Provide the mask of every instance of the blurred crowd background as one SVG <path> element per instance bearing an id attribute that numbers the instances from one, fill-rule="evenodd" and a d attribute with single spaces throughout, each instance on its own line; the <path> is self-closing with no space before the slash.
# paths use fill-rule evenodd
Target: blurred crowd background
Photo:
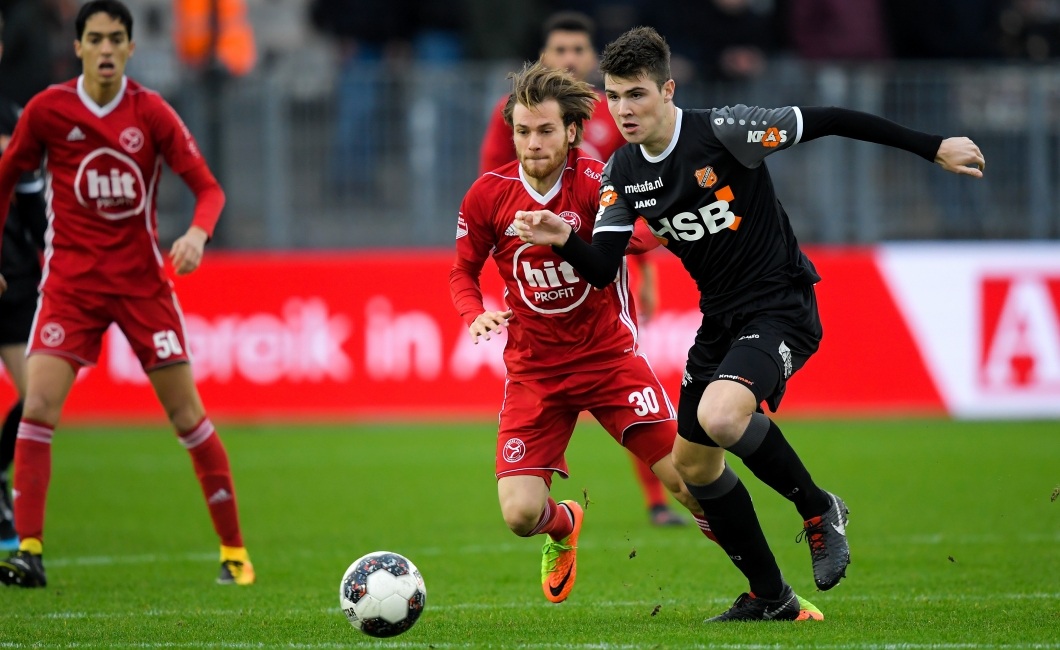
<path id="1" fill-rule="evenodd" d="M 543 21 L 556 10 L 580 10 L 595 20 L 597 49 L 631 26 L 654 25 L 672 45 L 677 106 L 703 108 L 740 103 L 768 106 L 837 105 L 873 112 L 927 132 L 973 137 L 988 160 L 986 182 L 976 183 L 933 171 L 909 154 L 832 137 L 769 158 L 769 165 L 801 240 L 816 243 L 856 243 L 916 239 L 1043 239 L 1060 237 L 1060 86 L 1060 0 L 519 0 L 454 0 L 444 3 L 421 0 L 126 0 L 134 12 L 136 49 L 128 74 L 163 93 L 188 122 L 228 193 L 228 205 L 215 244 L 231 248 L 344 248 L 451 246 L 459 201 L 476 175 L 479 146 L 490 109 L 507 89 L 506 73 L 538 55 Z M 71 49 L 78 0 L 2 0 L 5 50 L 0 65 L 0 93 L 22 103 L 49 83 L 76 76 L 80 66 Z M 191 199 L 171 177 L 160 195 L 161 233 L 169 237 L 186 227 Z"/>

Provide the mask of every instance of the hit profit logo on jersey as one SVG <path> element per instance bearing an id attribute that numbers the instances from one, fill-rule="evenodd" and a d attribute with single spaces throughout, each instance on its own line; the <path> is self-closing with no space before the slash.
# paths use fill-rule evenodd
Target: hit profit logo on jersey
<path id="1" fill-rule="evenodd" d="M 85 156 L 80 165 L 73 184 L 78 202 L 83 206 L 93 210 L 100 216 L 109 220 L 120 220 L 139 214 L 143 211 L 146 201 L 145 183 L 138 165 L 125 154 L 110 148 L 100 148 Z"/>

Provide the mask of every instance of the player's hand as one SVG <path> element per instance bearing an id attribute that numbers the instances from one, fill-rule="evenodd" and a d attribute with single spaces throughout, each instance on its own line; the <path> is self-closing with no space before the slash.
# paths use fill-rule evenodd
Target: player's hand
<path id="1" fill-rule="evenodd" d="M 968 175 L 977 178 L 982 178 L 985 170 L 985 158 L 977 145 L 970 139 L 966 137 L 951 137 L 943 140 L 935 157 L 935 162 L 948 171 L 959 174 Z"/>
<path id="2" fill-rule="evenodd" d="M 208 235 L 204 230 L 196 226 L 191 226 L 187 232 L 173 243 L 169 256 L 177 275 L 184 275 L 192 272 L 197 269 L 201 262 Z"/>
<path id="3" fill-rule="evenodd" d="M 539 210 L 535 211 L 516 211 L 514 225 L 522 241 L 536 245 L 552 245 L 561 246 L 566 243 L 572 231 L 572 227 L 552 212 L 547 210 Z"/>
<path id="4" fill-rule="evenodd" d="M 469 333 L 474 343 L 478 344 L 480 336 L 486 340 L 491 340 L 490 333 L 501 334 L 507 326 L 508 320 L 513 316 L 513 311 L 510 309 L 506 311 L 491 311 L 487 310 L 477 317 L 469 328 Z"/>
<path id="5" fill-rule="evenodd" d="M 0 273 L 0 295 L 7 291 L 8 286 L 5 278 Z"/>

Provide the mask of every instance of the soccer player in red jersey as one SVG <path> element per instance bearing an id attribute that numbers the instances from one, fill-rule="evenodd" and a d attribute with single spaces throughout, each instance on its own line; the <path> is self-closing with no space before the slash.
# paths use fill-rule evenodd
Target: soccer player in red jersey
<path id="1" fill-rule="evenodd" d="M 638 352 L 636 318 L 624 264 L 610 286 L 595 291 L 551 250 L 522 243 L 511 225 L 519 211 L 548 207 L 588 240 L 597 207 L 600 175 L 604 164 L 577 149 L 596 96 L 590 85 L 538 62 L 514 75 L 513 91 L 503 114 L 513 130 L 518 159 L 480 177 L 467 192 L 460 209 L 456 237 L 457 258 L 450 275 L 451 296 L 475 343 L 507 329 L 508 338 L 504 352 L 507 373 L 497 441 L 496 471 L 501 512 L 511 530 L 519 536 L 548 535 L 542 558 L 542 588 L 547 599 L 558 603 L 567 598 L 576 578 L 576 551 L 584 510 L 574 499 L 557 503 L 549 496 L 553 473 L 568 476 L 564 453 L 581 411 L 591 412 L 613 438 L 650 467 L 679 501 L 689 508 L 709 538 L 709 526 L 677 475 L 669 456 L 676 436 L 675 411 L 645 357 Z M 491 255 L 506 284 L 506 311 L 486 310 L 478 281 L 485 262 Z M 629 252 L 644 252 L 658 245 L 646 228 L 635 237 Z"/>
<path id="2" fill-rule="evenodd" d="M 539 57 L 542 64 L 555 69 L 566 70 L 578 80 L 588 81 L 597 67 L 597 55 L 592 41 L 594 26 L 591 18 L 579 12 L 562 11 L 554 14 L 545 22 L 543 29 L 543 44 Z M 606 161 L 625 141 L 608 112 L 606 99 L 601 92 L 596 92 L 592 114 L 583 126 L 583 136 L 579 148 L 586 156 Z M 480 150 L 480 175 L 516 160 L 511 127 L 506 123 L 503 114 L 508 98 L 507 94 L 500 99 L 492 112 Z M 668 506 L 665 488 L 649 467 L 631 455 L 636 475 L 643 491 L 651 523 L 662 526 L 682 525 L 686 522 Z M 637 255 L 633 259 L 640 276 L 637 285 L 637 302 L 640 314 L 647 320 L 654 315 L 658 301 L 657 279 L 655 266 L 648 255 Z"/>
<path id="3" fill-rule="evenodd" d="M 193 272 L 201 263 L 204 247 L 223 208 L 224 194 L 208 168 L 186 126 L 162 97 L 124 76 L 125 64 L 134 51 L 132 15 L 119 0 L 94 0 L 82 5 L 76 18 L 75 52 L 82 62 L 82 76 L 39 93 L 27 105 L 0 162 L 0 227 L 6 217 L 11 193 L 21 173 L 35 169 L 46 156 L 49 224 L 40 300 L 34 320 L 27 365 L 27 392 L 16 444 L 14 488 L 15 527 L 21 540 L 19 550 L 0 562 L 0 583 L 39 588 L 47 584 L 42 559 L 45 500 L 51 473 L 51 441 L 64 404 L 80 367 L 96 363 L 104 333 L 112 322 L 120 327 L 139 359 L 182 445 L 188 450 L 221 544 L 219 583 L 247 585 L 254 583 L 254 571 L 243 543 L 228 456 L 205 411 L 193 379 L 180 305 L 163 269 L 164 258 L 157 239 L 155 201 L 163 160 L 187 183 L 197 198 L 191 227 L 174 242 L 168 256 L 178 275 Z"/>

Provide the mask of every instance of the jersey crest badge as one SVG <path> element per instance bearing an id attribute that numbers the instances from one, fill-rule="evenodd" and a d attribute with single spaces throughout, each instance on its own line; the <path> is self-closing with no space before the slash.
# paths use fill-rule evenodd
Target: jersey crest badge
<path id="1" fill-rule="evenodd" d="M 704 189 L 713 187 L 713 186 L 717 181 L 717 176 L 710 165 L 695 171 L 695 177 L 699 186 Z"/>
<path id="2" fill-rule="evenodd" d="M 558 215 L 563 221 L 570 225 L 574 232 L 578 232 L 580 230 L 582 222 L 580 216 L 576 213 L 572 211 L 564 211 Z"/>
<path id="3" fill-rule="evenodd" d="M 143 132 L 139 129 L 135 127 L 127 127 L 120 135 L 119 140 L 121 145 L 127 152 L 135 154 L 141 150 L 145 142 L 145 138 Z"/>

